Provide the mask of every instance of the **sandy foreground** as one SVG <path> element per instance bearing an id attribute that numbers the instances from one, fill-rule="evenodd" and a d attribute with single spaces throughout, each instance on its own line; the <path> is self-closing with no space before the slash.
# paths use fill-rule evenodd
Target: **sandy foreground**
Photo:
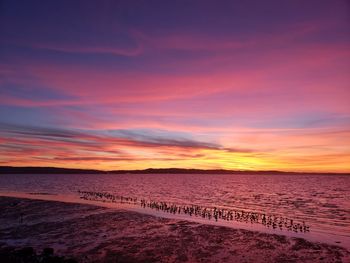
<path id="1" fill-rule="evenodd" d="M 145 214 L 90 205 L 26 199 L 7 197 L 0 197 L 0 248 L 11 246 L 18 247 L 30 246 L 39 251 L 46 247 L 52 247 L 58 255 L 74 257 L 78 262 L 350 262 L 350 252 L 343 248 L 332 245 L 310 242 L 300 238 L 294 238 L 226 227 L 201 224 L 194 222 L 157 217 Z"/>

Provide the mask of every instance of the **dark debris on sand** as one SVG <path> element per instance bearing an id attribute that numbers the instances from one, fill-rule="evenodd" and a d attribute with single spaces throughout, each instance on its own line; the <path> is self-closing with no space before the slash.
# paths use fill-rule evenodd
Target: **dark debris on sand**
<path id="1" fill-rule="evenodd" d="M 31 247 L 16 248 L 14 247 L 6 246 L 4 247 L 0 247 L 0 262 L 3 263 L 77 263 L 76 259 L 60 256 L 54 255 L 54 248 L 44 248 L 40 254 L 37 254 L 35 250 Z"/>

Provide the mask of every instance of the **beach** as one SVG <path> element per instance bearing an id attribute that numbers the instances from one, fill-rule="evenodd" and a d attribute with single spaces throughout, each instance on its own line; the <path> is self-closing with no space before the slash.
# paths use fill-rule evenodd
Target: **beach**
<path id="1" fill-rule="evenodd" d="M 165 218 L 119 209 L 113 209 L 94 205 L 70 203 L 9 197 L 0 197 L 0 248 L 11 247 L 19 248 L 26 247 L 33 247 L 37 252 L 49 247 L 53 248 L 57 255 L 72 257 L 79 262 L 350 262 L 350 252 L 344 248 L 334 245 L 310 242 L 303 239 L 221 226 L 209 225 L 177 219 Z"/>
<path id="2" fill-rule="evenodd" d="M 0 263 L 141 263 L 170 263 L 174 262 L 205 263 L 319 263 L 350 263 L 350 63 L 350 0 L 266 1 L 213 0 L 141 1 L 80 0 L 40 1 L 0 0 Z"/>

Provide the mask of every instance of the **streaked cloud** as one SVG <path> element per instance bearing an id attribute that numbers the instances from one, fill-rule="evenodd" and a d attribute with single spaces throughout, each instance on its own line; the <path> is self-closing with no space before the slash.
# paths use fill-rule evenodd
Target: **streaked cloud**
<path id="1" fill-rule="evenodd" d="M 344 1 L 331 2 L 323 1 L 286 1 L 283 6 L 272 1 L 257 1 L 252 4 L 234 1 L 209 1 L 136 3 L 132 1 L 109 1 L 85 3 L 67 1 L 31 3 L 21 3 L 15 1 L 4 1 L 0 19 L 0 135 L 1 163 L 16 165 L 38 165 L 109 169 L 126 169 L 156 167 L 164 167 L 303 170 L 308 171 L 350 171 L 349 162 L 350 78 L 348 70 L 350 66 L 348 4 Z"/>

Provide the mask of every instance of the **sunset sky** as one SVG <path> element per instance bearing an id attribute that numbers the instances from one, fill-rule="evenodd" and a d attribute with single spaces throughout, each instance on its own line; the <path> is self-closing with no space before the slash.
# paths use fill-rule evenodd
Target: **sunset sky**
<path id="1" fill-rule="evenodd" d="M 345 0 L 287 1 L 81 1 L 27 1 L 3 0 L 0 4 L 0 165 L 27 166 L 46 166 L 103 169 L 133 169 L 174 167 L 208 169 L 272 170 L 295 171 L 350 172 L 350 2 Z"/>

